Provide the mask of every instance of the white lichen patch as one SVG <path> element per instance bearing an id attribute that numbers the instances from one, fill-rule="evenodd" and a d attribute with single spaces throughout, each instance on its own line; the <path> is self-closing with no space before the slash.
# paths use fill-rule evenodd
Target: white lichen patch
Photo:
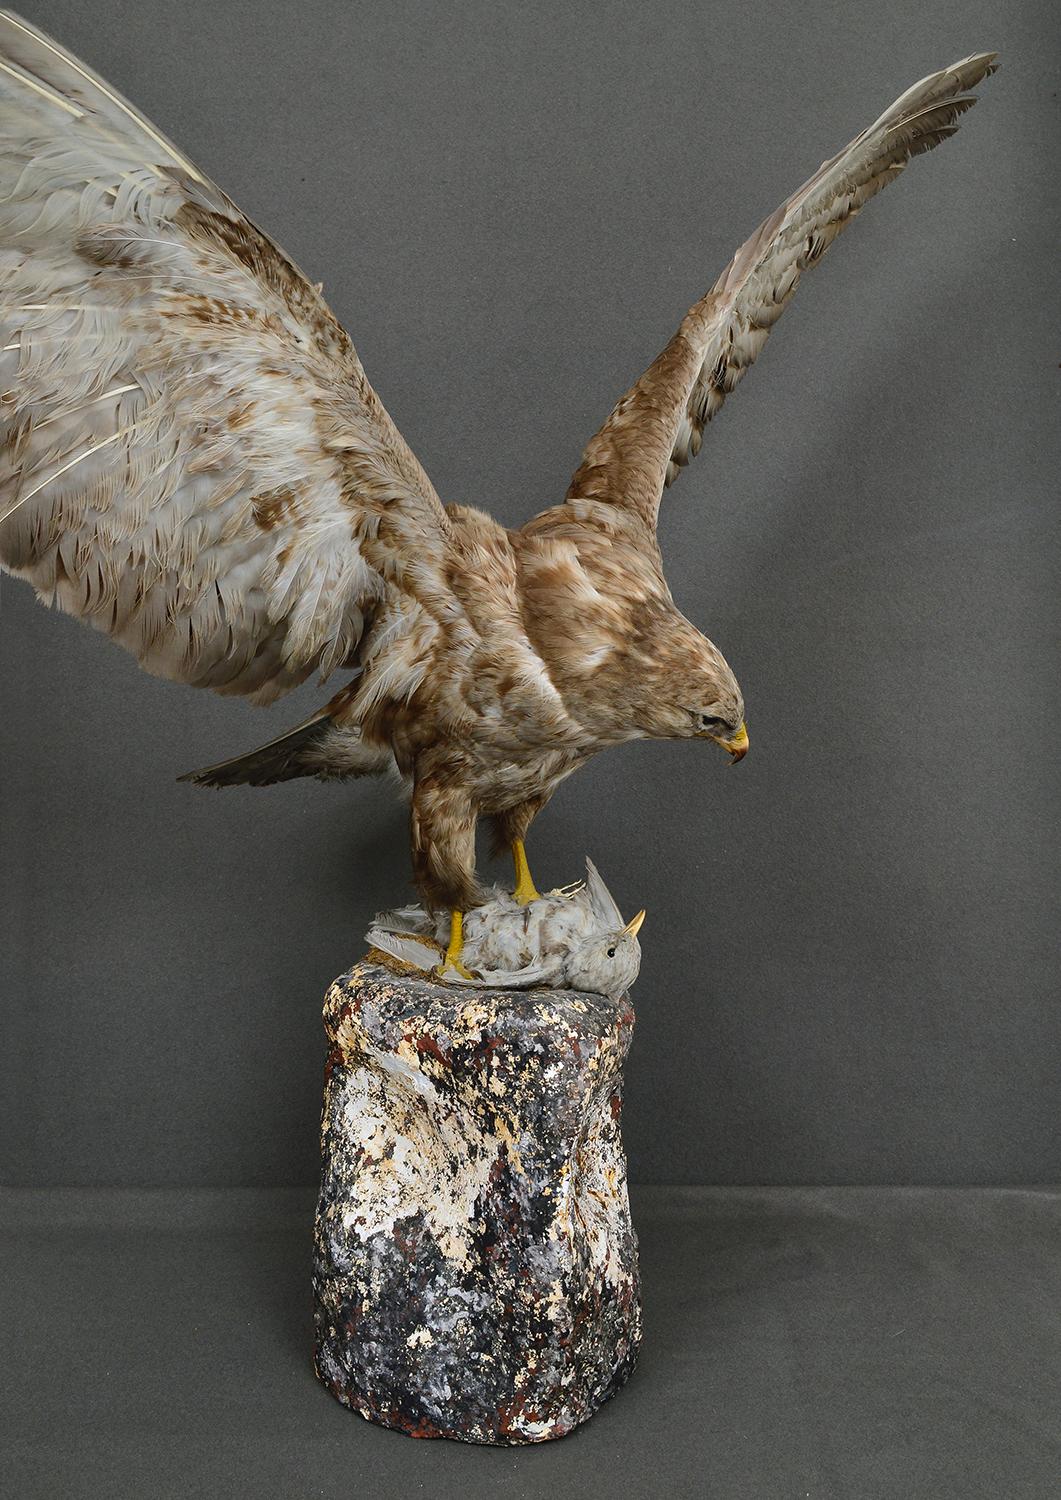
<path id="1" fill-rule="evenodd" d="M 477 1205 L 504 1142 L 501 1137 L 484 1132 L 479 1122 L 459 1109 L 399 1050 L 399 1054 L 363 1053 L 365 1066 L 347 1075 L 341 1107 L 342 1124 L 361 1154 L 356 1200 L 344 1206 L 342 1224 L 364 1240 L 382 1233 L 394 1233 L 402 1221 L 421 1214 L 441 1252 L 449 1259 L 464 1263 L 474 1226 Z"/>

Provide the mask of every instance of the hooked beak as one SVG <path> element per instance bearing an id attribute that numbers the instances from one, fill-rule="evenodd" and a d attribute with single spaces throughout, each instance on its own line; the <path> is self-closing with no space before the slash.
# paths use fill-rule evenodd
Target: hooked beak
<path id="1" fill-rule="evenodd" d="M 709 736 L 732 755 L 731 764 L 737 763 L 746 756 L 749 746 L 749 740 L 745 723 L 742 721 L 737 731 L 729 739 L 718 736 Z"/>
<path id="2" fill-rule="evenodd" d="M 636 936 L 644 922 L 646 914 L 645 909 L 641 909 L 630 921 L 624 928 L 622 935 Z"/>

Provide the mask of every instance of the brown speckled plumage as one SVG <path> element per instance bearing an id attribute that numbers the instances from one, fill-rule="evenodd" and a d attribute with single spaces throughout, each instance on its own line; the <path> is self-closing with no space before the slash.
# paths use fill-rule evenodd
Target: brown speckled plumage
<path id="1" fill-rule="evenodd" d="M 111 635 L 154 674 L 268 703 L 313 673 L 354 673 L 319 714 L 266 747 L 197 775 L 211 785 L 397 770 L 411 788 L 413 863 L 419 889 L 430 905 L 468 908 L 479 899 L 473 856 L 476 820 L 492 815 L 501 840 L 518 839 L 561 781 L 599 750 L 636 737 L 741 739 L 743 700 L 720 652 L 673 607 L 654 530 L 662 489 L 698 449 L 704 425 L 755 358 L 805 270 L 868 199 L 912 157 L 950 135 L 994 60 L 981 54 L 923 80 L 762 224 L 588 445 L 565 501 L 511 532 L 473 508 L 443 504 L 368 383 L 352 344 L 316 290 L 263 232 L 113 90 L 25 21 L 0 13 L 0 564 L 60 607 Z"/>

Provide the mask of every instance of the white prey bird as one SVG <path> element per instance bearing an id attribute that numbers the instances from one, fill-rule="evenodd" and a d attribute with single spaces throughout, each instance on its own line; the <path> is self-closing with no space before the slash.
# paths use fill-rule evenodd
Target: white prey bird
<path id="1" fill-rule="evenodd" d="M 559 889 L 521 905 L 510 893 L 497 890 L 486 903 L 466 914 L 462 961 L 471 978 L 446 975 L 448 982 L 495 988 L 547 987 L 588 991 L 616 998 L 629 989 L 638 976 L 641 954 L 637 934 L 644 920 L 644 909 L 627 924 L 592 861 L 586 858 L 587 880 L 578 886 Z M 381 953 L 426 974 L 433 973 L 444 959 L 449 931 L 448 914 L 434 917 L 418 905 L 378 915 L 366 934 L 368 943 Z"/>

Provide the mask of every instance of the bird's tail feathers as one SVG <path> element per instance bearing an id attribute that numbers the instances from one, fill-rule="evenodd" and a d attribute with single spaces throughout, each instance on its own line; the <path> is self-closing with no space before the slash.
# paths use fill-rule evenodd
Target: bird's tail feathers
<path id="1" fill-rule="evenodd" d="M 177 779 L 202 786 L 218 788 L 236 785 L 264 786 L 305 776 L 336 777 L 363 775 L 381 769 L 374 758 L 366 758 L 364 764 L 344 746 L 344 755 L 333 758 L 323 753 L 326 741 L 335 724 L 330 703 L 302 723 L 257 749 L 222 762 L 186 773 Z"/>

